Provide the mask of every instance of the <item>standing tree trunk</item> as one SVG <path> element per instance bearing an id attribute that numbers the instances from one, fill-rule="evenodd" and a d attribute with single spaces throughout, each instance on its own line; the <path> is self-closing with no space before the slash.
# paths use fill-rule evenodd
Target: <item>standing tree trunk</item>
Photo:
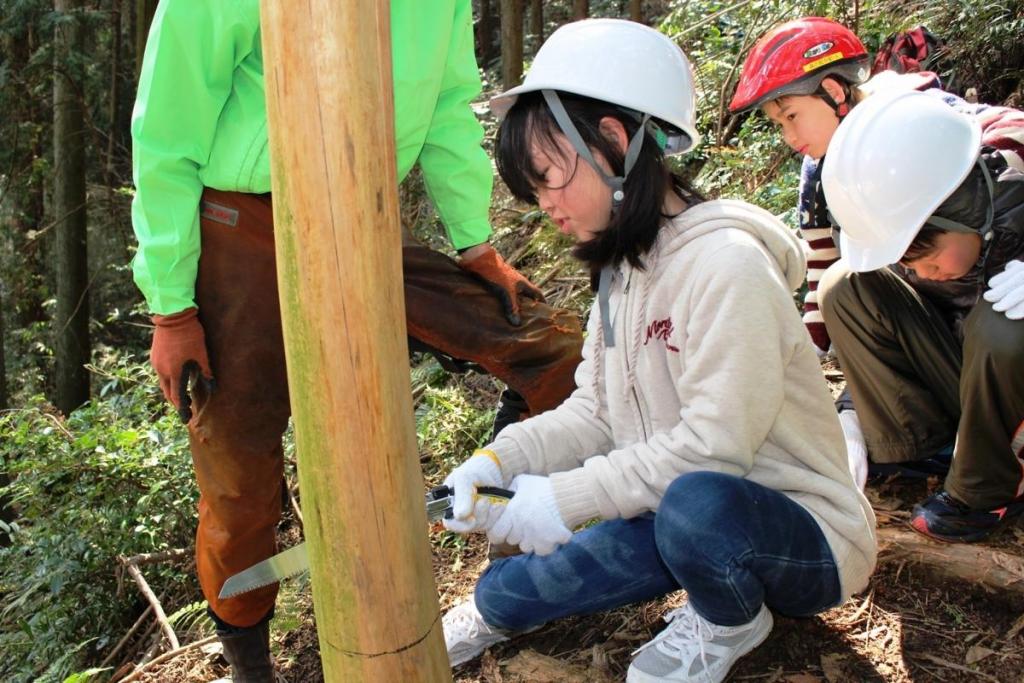
<path id="1" fill-rule="evenodd" d="M 427 534 L 422 475 L 418 464 L 407 358 L 395 150 L 388 0 L 307 0 L 297 12 L 293 0 L 260 1 L 270 150 L 272 174 L 276 258 L 291 407 L 294 420 L 315 613 L 325 681 L 436 683 L 452 680 L 445 651 Z"/>
<path id="2" fill-rule="evenodd" d="M 629 4 L 630 14 L 630 19 L 635 22 L 644 23 L 643 8 L 643 0 L 630 0 Z"/>
<path id="3" fill-rule="evenodd" d="M 141 70 L 145 47 L 148 35 L 148 31 L 159 0 L 135 0 L 135 57 L 136 63 L 135 74 L 137 82 Z"/>
<path id="4" fill-rule="evenodd" d="M 5 335 L 3 298 L 4 292 L 4 283 L 0 279 L 0 411 L 6 410 L 9 406 L 9 400 L 5 358 Z M 3 486 L 4 482 L 0 480 L 0 486 Z M 3 472 L 0 472 L 0 479 L 3 476 Z"/>
<path id="5" fill-rule="evenodd" d="M 90 357 L 86 230 L 85 140 L 86 134 L 81 80 L 75 64 L 80 58 L 84 41 L 84 31 L 79 14 L 85 0 L 54 0 L 57 14 L 66 14 L 70 20 L 57 23 L 54 42 L 54 209 L 56 229 L 55 255 L 57 302 L 55 322 L 56 344 L 56 375 L 54 404 L 66 415 L 86 401 L 89 396 L 89 376 L 84 366 Z"/>
<path id="6" fill-rule="evenodd" d="M 494 25 L 493 8 L 491 0 L 479 0 L 479 16 L 476 28 L 476 51 L 478 64 L 482 67 L 486 67 L 494 55 L 494 44 L 493 39 Z"/>
<path id="7" fill-rule="evenodd" d="M 536 42 L 535 44 L 538 50 L 544 40 L 544 27 L 543 0 L 531 0 L 530 11 L 530 33 L 533 35 Z"/>
<path id="8" fill-rule="evenodd" d="M 4 331 L 3 283 L 0 281 L 0 411 L 7 410 L 9 401 L 7 386 L 7 379 L 5 362 Z M 15 519 L 14 510 L 10 508 L 8 498 L 0 491 L 0 520 L 7 525 Z M 10 476 L 0 463 L 0 490 L 10 484 Z M 11 540 L 9 534 L 5 533 L 0 528 L 0 547 L 6 547 L 11 545 Z"/>
<path id="9" fill-rule="evenodd" d="M 501 0 L 500 18 L 501 22 L 501 42 L 502 76 L 503 88 L 507 90 L 518 85 L 522 77 L 523 53 L 523 0 Z"/>
<path id="10" fill-rule="evenodd" d="M 117 125 L 120 95 L 120 80 L 119 76 L 121 53 L 121 0 L 111 0 L 110 23 L 111 38 L 110 59 L 110 79 L 108 109 L 109 120 L 108 141 L 106 153 L 105 174 L 105 183 L 107 187 L 108 210 L 111 216 L 111 224 L 114 224 L 113 218 L 115 209 L 114 196 L 115 173 L 114 162 L 115 143 L 118 137 L 118 129 Z"/>
<path id="11" fill-rule="evenodd" d="M 573 17 L 575 20 L 586 19 L 589 15 L 589 0 L 573 0 Z"/>

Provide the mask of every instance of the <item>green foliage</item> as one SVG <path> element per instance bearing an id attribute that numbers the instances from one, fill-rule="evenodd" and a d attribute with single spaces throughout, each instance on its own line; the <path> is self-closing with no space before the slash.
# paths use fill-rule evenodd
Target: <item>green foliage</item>
<path id="1" fill-rule="evenodd" d="M 861 35 L 869 49 L 876 49 L 889 34 L 923 24 L 946 44 L 935 66 L 945 86 L 961 95 L 969 88 L 976 88 L 980 102 L 1006 103 L 1019 108 L 1024 102 L 1024 0 L 953 0 L 949 2 L 936 2 L 896 0 L 883 0 L 873 4 L 865 16 Z"/>
<path id="2" fill-rule="evenodd" d="M 195 525 L 195 493 L 184 428 L 164 405 L 149 369 L 129 357 L 114 357 L 95 370 L 101 378 L 100 397 L 76 411 L 65 421 L 52 415 L 39 397 L 26 407 L 0 414 L 0 466 L 13 480 L 1 493 L 13 503 L 19 516 L 8 530 L 11 546 L 0 549 L 0 679 L 5 681 L 60 680 L 111 647 L 141 611 L 140 597 L 130 583 L 120 590 L 115 575 L 117 557 L 189 546 Z M 169 595 L 167 603 L 195 591 L 191 570 L 163 564 L 146 566 L 146 577 L 156 593 Z M 183 623 L 195 618 L 195 609 L 183 609 L 174 616 Z"/>
<path id="3" fill-rule="evenodd" d="M 438 484 L 449 471 L 465 460 L 474 449 L 485 444 L 490 437 L 494 415 L 494 409 L 481 409 L 471 403 L 467 389 L 459 383 L 448 383 L 437 386 L 427 386 L 416 409 L 417 435 L 421 451 L 430 455 L 430 460 L 425 466 L 425 474 L 431 483 Z"/>

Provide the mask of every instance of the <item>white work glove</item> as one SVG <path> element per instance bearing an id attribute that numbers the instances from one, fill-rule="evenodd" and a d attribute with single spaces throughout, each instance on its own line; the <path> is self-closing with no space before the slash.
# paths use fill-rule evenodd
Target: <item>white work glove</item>
<path id="1" fill-rule="evenodd" d="M 452 509 L 453 518 L 442 520 L 446 529 L 458 533 L 469 533 L 475 531 L 487 531 L 504 509 L 505 505 L 490 497 L 478 495 L 476 488 L 480 486 L 504 487 L 504 483 L 499 459 L 493 451 L 480 449 L 448 475 L 443 483 L 455 491 Z"/>
<path id="2" fill-rule="evenodd" d="M 854 410 L 846 410 L 839 413 L 839 418 L 846 443 L 848 458 L 848 466 L 855 482 L 860 489 L 864 490 L 868 472 L 868 455 L 858 417 Z"/>
<path id="3" fill-rule="evenodd" d="M 488 532 L 488 539 L 493 544 L 518 545 L 524 552 L 545 555 L 552 553 L 558 546 L 568 542 L 572 536 L 571 530 L 566 527 L 558 509 L 550 479 L 544 476 L 523 474 L 515 477 L 510 487 L 516 493 Z"/>
<path id="4" fill-rule="evenodd" d="M 1024 319 L 1024 260 L 1014 260 L 1007 263 L 1004 271 L 991 278 L 989 282 L 989 288 L 983 295 L 985 300 L 991 302 L 995 311 L 1004 313 L 1008 319 L 1015 320 Z"/>

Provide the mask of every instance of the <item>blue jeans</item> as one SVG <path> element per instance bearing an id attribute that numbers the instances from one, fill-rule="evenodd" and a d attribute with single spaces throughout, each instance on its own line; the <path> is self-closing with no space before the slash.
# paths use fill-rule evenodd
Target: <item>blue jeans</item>
<path id="1" fill-rule="evenodd" d="M 839 603 L 841 594 L 838 571 L 823 532 L 808 512 L 783 494 L 736 476 L 707 472 L 682 475 L 669 486 L 656 513 L 630 519 L 604 521 L 575 534 L 570 542 L 547 556 L 525 554 L 494 561 L 477 582 L 475 604 L 488 625 L 514 631 L 525 630 L 565 616 L 595 613 L 685 589 L 696 612 L 717 625 L 734 626 L 752 621 L 763 604 L 787 616 L 810 616 Z"/>

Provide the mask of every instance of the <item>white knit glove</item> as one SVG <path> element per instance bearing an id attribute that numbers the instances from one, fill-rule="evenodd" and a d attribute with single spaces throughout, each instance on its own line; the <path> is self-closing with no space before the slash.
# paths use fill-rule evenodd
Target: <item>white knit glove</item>
<path id="1" fill-rule="evenodd" d="M 493 544 L 503 544 L 518 545 L 524 552 L 545 555 L 552 553 L 558 546 L 568 542 L 572 536 L 571 530 L 566 527 L 558 509 L 550 479 L 544 476 L 521 474 L 513 479 L 510 488 L 515 491 L 515 495 L 488 532 L 488 539 Z"/>
<path id="2" fill-rule="evenodd" d="M 989 288 L 983 295 L 985 300 L 991 302 L 995 311 L 1002 312 L 1011 320 L 1017 320 L 1024 319 L 1024 260 L 1014 260 L 1007 263 L 1004 271 L 991 278 L 989 282 Z"/>
<path id="3" fill-rule="evenodd" d="M 839 413 L 839 418 L 846 443 L 848 458 L 848 466 L 855 482 L 862 491 L 866 482 L 868 470 L 868 455 L 858 417 L 854 410 L 846 410 Z"/>
<path id="4" fill-rule="evenodd" d="M 502 513 L 506 506 L 490 497 L 477 495 L 476 487 L 481 486 L 504 487 L 504 483 L 499 459 L 493 451 L 482 449 L 475 451 L 473 455 L 449 474 L 443 483 L 454 490 L 454 497 L 452 509 L 453 517 L 442 521 L 448 530 L 458 533 L 467 533 L 475 531 L 487 531 Z"/>

